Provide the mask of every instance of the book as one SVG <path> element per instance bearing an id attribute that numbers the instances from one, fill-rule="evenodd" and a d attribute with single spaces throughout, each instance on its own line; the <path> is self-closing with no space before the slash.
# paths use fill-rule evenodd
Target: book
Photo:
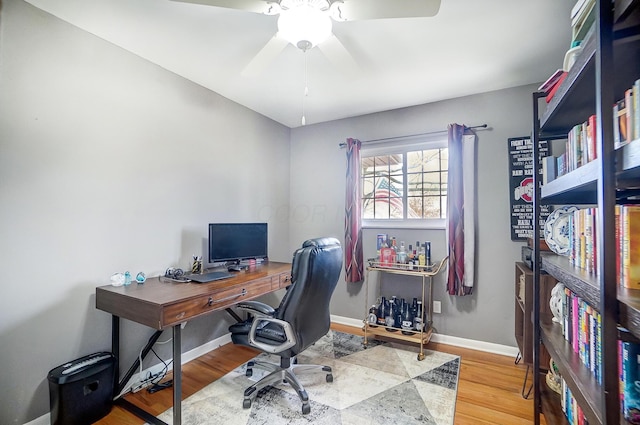
<path id="1" fill-rule="evenodd" d="M 613 111 L 614 123 L 614 147 L 617 149 L 627 144 L 628 131 L 626 98 L 622 98 L 615 103 Z"/>
<path id="2" fill-rule="evenodd" d="M 622 236 L 623 240 L 622 247 L 622 262 L 623 266 L 622 275 L 622 286 L 626 288 L 640 289 L 640 205 L 622 205 L 622 227 L 623 231 Z"/>
<path id="3" fill-rule="evenodd" d="M 543 158 L 542 159 L 542 180 L 543 186 L 552 181 L 556 178 L 556 158 L 553 156 L 548 156 Z"/>
<path id="4" fill-rule="evenodd" d="M 557 69 L 538 89 L 538 91 L 541 91 L 547 93 L 555 84 L 561 77 L 565 72 L 563 69 Z"/>
<path id="5" fill-rule="evenodd" d="M 633 105 L 634 103 L 633 110 L 633 139 L 640 139 L 640 78 L 634 82 L 633 89 Z"/>
<path id="6" fill-rule="evenodd" d="M 595 0 L 591 0 L 585 4 L 585 6 L 572 21 L 572 41 L 580 41 L 584 40 L 589 30 L 593 25 L 595 21 L 596 8 L 595 7 Z"/>
<path id="7" fill-rule="evenodd" d="M 598 157 L 597 152 L 597 132 L 596 134 L 597 126 L 597 119 L 596 115 L 592 115 L 588 118 L 587 125 L 587 141 L 590 148 L 591 156 L 590 161 L 594 160 Z"/>
<path id="8" fill-rule="evenodd" d="M 548 103 L 552 100 L 558 89 L 561 85 L 562 83 L 565 79 L 567 75 L 567 73 L 563 71 L 562 75 L 560 77 L 550 89 L 547 93 L 547 94 L 545 99 L 547 104 Z"/>
<path id="9" fill-rule="evenodd" d="M 572 9 L 570 15 L 571 21 L 571 25 L 575 26 L 580 23 L 586 21 L 588 14 L 595 5 L 595 0 L 578 0 Z"/>
<path id="10" fill-rule="evenodd" d="M 625 91 L 626 118 L 626 127 L 627 131 L 626 138 L 626 143 L 629 143 L 634 140 L 633 130 L 634 126 L 633 120 L 634 114 L 633 106 L 634 108 L 633 92 L 633 88 L 630 88 Z"/>
<path id="11" fill-rule="evenodd" d="M 621 375 L 622 379 L 622 409 L 624 418 L 632 424 L 640 424 L 640 369 L 638 365 L 640 358 L 640 344 L 622 341 L 622 371 Z"/>

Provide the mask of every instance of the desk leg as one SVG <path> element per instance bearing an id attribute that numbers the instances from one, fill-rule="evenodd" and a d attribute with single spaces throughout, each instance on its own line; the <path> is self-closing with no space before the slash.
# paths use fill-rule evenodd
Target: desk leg
<path id="1" fill-rule="evenodd" d="M 181 325 L 179 324 L 173 327 L 173 425 L 181 425 L 181 395 L 182 391 L 181 362 Z"/>
<path id="2" fill-rule="evenodd" d="M 121 389 L 119 385 L 119 365 L 120 343 L 119 339 L 120 329 L 120 317 L 112 314 L 112 353 L 115 357 L 114 372 L 113 395 L 114 398 L 119 395 Z"/>

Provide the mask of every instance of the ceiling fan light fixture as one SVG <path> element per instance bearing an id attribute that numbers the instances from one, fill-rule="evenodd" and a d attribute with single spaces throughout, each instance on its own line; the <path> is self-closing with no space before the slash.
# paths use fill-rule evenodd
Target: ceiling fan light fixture
<path id="1" fill-rule="evenodd" d="M 296 46 L 306 50 L 319 44 L 328 39 L 332 34 L 332 24 L 330 16 L 324 11 L 306 2 L 302 2 L 289 9 L 283 9 L 278 19 L 278 32 L 279 36 Z M 305 49 L 301 46 L 308 47 Z"/>

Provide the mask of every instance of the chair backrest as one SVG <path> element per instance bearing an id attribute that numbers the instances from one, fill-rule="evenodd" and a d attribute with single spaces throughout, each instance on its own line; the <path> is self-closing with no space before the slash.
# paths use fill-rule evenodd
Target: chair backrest
<path id="1" fill-rule="evenodd" d="M 342 249 L 339 241 L 334 238 L 318 238 L 307 240 L 294 254 L 292 265 L 292 283 L 277 309 L 276 318 L 286 321 L 290 323 L 296 335 L 297 343 L 290 351 L 291 356 L 295 356 L 326 334 L 330 327 L 330 301 L 340 275 L 342 266 Z"/>

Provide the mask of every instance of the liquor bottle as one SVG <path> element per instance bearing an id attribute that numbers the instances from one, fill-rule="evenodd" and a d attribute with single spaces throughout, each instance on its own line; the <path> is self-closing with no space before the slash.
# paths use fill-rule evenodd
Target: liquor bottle
<path id="1" fill-rule="evenodd" d="M 428 242 L 425 242 L 425 261 L 427 266 L 430 266 L 431 264 L 431 245 L 430 241 L 426 241 Z"/>
<path id="2" fill-rule="evenodd" d="M 413 317 L 414 315 L 414 318 L 417 313 L 417 298 L 414 297 L 412 301 L 412 306 L 411 306 Z"/>
<path id="3" fill-rule="evenodd" d="M 368 325 L 371 327 L 377 327 L 378 320 L 377 311 L 378 309 L 375 304 L 371 306 L 367 320 Z"/>
<path id="4" fill-rule="evenodd" d="M 400 246 L 398 250 L 397 257 L 397 261 L 401 266 L 401 268 L 403 268 L 407 261 L 407 255 L 406 248 L 404 242 L 405 241 L 401 241 Z"/>
<path id="5" fill-rule="evenodd" d="M 398 254 L 398 248 L 395 237 L 392 237 L 391 244 L 392 253 L 392 257 L 391 261 L 392 265 L 394 265 L 398 262 L 397 258 Z"/>
<path id="6" fill-rule="evenodd" d="M 388 308 L 388 303 L 385 297 L 381 297 L 381 301 L 378 308 L 377 317 L 377 322 L 378 324 L 383 326 L 386 324 L 385 319 L 387 314 Z"/>
<path id="7" fill-rule="evenodd" d="M 402 327 L 403 317 L 403 312 L 402 307 L 396 307 L 395 314 L 394 319 L 395 317 L 394 323 L 394 327 L 396 328 L 400 328 Z"/>
<path id="8" fill-rule="evenodd" d="M 414 317 L 414 329 L 420 332 L 423 328 L 423 314 L 422 301 L 417 300 L 417 304 L 416 313 Z"/>
<path id="9" fill-rule="evenodd" d="M 385 323 L 387 327 L 385 329 L 388 331 L 393 332 L 397 331 L 394 328 L 395 323 L 396 307 L 394 302 L 389 302 L 388 305 L 387 315 L 385 317 Z"/>
<path id="10" fill-rule="evenodd" d="M 426 265 L 426 261 L 425 246 L 423 245 L 422 245 L 419 247 L 418 254 L 419 265 L 421 266 L 425 266 Z M 426 269 L 423 267 L 419 268 L 423 271 Z"/>
<path id="11" fill-rule="evenodd" d="M 414 333 L 410 331 L 413 329 L 413 320 L 414 318 L 409 304 L 405 303 L 403 310 L 401 328 L 403 329 L 402 333 L 406 335 L 410 335 Z"/>

